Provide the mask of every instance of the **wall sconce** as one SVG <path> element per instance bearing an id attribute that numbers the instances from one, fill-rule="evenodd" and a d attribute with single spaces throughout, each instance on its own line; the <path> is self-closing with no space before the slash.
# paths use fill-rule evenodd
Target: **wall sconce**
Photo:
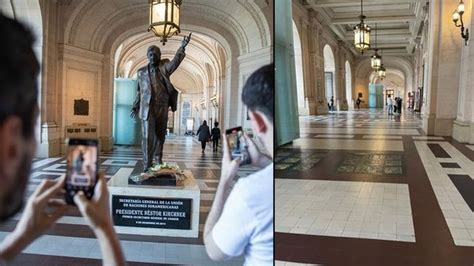
<path id="1" fill-rule="evenodd" d="M 210 100 L 212 104 L 212 105 L 214 108 L 218 108 L 217 96 L 213 96 Z"/>
<path id="2" fill-rule="evenodd" d="M 461 35 L 464 40 L 465 38 L 465 43 L 466 47 L 468 45 L 469 35 L 469 30 L 466 28 L 464 28 L 464 25 L 462 17 L 464 13 L 465 9 L 465 6 L 462 0 L 461 0 L 457 8 L 453 13 L 452 15 L 452 19 L 455 24 L 456 27 L 460 27 L 461 29 Z M 461 24 L 457 24 L 459 20 Z"/>

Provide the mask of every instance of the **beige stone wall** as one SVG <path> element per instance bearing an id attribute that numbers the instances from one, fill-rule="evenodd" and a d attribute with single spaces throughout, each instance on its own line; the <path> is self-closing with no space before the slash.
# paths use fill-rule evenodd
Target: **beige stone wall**
<path id="1" fill-rule="evenodd" d="M 297 76 L 302 74 L 304 82 L 304 105 L 305 107 L 304 114 L 314 115 L 328 113 L 327 102 L 325 93 L 324 64 L 323 47 L 328 44 L 331 48 L 335 57 L 335 73 L 334 77 L 335 97 L 336 104 L 340 110 L 341 105 L 346 98 L 345 85 L 345 62 L 348 61 L 351 65 L 352 76 L 351 84 L 352 82 L 353 98 L 355 94 L 354 66 L 354 57 L 351 51 L 343 42 L 337 41 L 336 37 L 329 27 L 327 23 L 314 12 L 310 12 L 297 1 L 293 1 L 293 20 L 297 28 L 301 43 L 303 63 L 303 73 L 297 73 Z"/>

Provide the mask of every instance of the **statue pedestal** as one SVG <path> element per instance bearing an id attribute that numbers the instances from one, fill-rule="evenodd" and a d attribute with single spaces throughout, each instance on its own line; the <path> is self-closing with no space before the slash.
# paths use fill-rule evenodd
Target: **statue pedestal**
<path id="1" fill-rule="evenodd" d="M 110 194 L 111 210 L 116 232 L 122 234 L 132 234 L 177 237 L 188 237 L 197 238 L 199 233 L 200 190 L 191 171 L 185 170 L 186 179 L 183 181 L 178 181 L 176 186 L 161 186 L 139 185 L 129 184 L 128 180 L 129 176 L 115 176 L 108 182 Z"/>

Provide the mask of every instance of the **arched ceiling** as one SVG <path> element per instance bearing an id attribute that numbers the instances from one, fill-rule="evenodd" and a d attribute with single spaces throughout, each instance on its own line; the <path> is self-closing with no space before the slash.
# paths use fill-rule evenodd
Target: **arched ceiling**
<path id="1" fill-rule="evenodd" d="M 217 52 L 222 48 L 217 41 L 204 35 L 193 33 L 192 38 L 186 49 L 186 56 L 180 66 L 171 77 L 171 80 L 176 87 L 184 93 L 202 93 L 205 88 L 209 86 L 216 86 L 216 77 L 220 76 L 224 70 L 221 66 L 225 65 L 225 58 Z M 178 48 L 180 47 L 183 37 L 190 33 L 184 31 L 180 35 L 172 38 L 163 46 L 155 36 L 147 33 L 141 33 L 126 40 L 120 45 L 121 49 L 117 49 L 117 74 L 121 77 L 133 77 L 139 68 L 144 66 L 148 63 L 147 54 L 148 46 L 155 45 L 159 47 L 162 55 L 162 59 L 166 58 L 172 60 Z"/>
<path id="2" fill-rule="evenodd" d="M 370 76 L 369 80 L 370 78 L 371 83 L 376 83 L 384 85 L 384 88 L 391 89 L 401 89 L 403 92 L 405 88 L 405 78 L 404 74 L 400 71 L 396 69 L 387 69 L 386 72 L 386 77 L 382 80 L 379 79 L 377 74 L 374 71 Z"/>
<path id="3" fill-rule="evenodd" d="M 262 11 L 262 1 L 245 0 L 233 1 L 207 0 L 183 0 L 181 12 L 181 29 L 201 33 L 217 40 L 225 47 L 228 52 L 232 51 L 237 56 L 271 45 L 271 23 Z M 64 42 L 72 45 L 91 50 L 107 53 L 113 53 L 117 46 L 129 37 L 146 32 L 148 24 L 148 0 L 100 0 L 96 1 L 76 0 L 68 8 L 73 10 L 66 10 L 65 13 L 70 15 L 65 22 Z"/>
<path id="4" fill-rule="evenodd" d="M 411 60 L 407 58 L 400 56 L 385 56 L 381 59 L 386 69 L 391 69 L 400 71 L 403 75 L 405 77 L 410 80 L 413 78 L 413 66 Z M 368 78 L 373 71 L 370 64 L 370 58 L 366 58 L 360 61 L 355 67 L 355 73 L 356 77 L 361 78 Z"/>

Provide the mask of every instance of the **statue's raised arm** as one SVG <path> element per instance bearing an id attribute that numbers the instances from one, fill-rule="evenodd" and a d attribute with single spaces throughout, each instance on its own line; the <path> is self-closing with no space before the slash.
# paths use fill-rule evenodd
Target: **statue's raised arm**
<path id="1" fill-rule="evenodd" d="M 190 35 L 184 37 L 182 41 L 181 46 L 177 51 L 174 57 L 170 62 L 166 64 L 166 70 L 170 76 L 176 69 L 177 69 L 184 58 L 185 56 L 185 48 L 188 44 L 190 42 L 192 33 L 188 34 Z"/>
<path id="2" fill-rule="evenodd" d="M 192 33 L 188 34 L 190 35 L 184 37 L 181 45 L 182 48 L 185 48 L 188 44 L 191 39 L 191 37 Z"/>

